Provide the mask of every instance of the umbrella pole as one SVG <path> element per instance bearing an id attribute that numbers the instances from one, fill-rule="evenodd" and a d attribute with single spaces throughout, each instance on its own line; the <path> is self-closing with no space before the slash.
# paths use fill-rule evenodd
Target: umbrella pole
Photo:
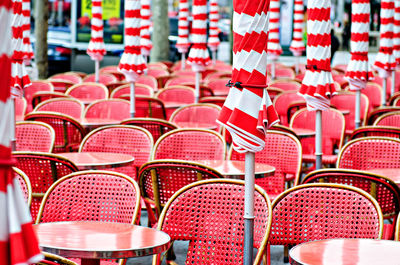
<path id="1" fill-rule="evenodd" d="M 355 101 L 356 99 L 355 106 L 355 127 L 356 129 L 360 127 L 361 123 L 360 115 L 361 109 L 360 111 L 361 97 L 361 90 L 357 90 L 356 92 L 356 96 Z"/>
<path id="2" fill-rule="evenodd" d="M 131 118 L 134 118 L 135 116 L 135 83 L 131 82 L 133 83 L 130 83 L 130 110 Z"/>
<path id="3" fill-rule="evenodd" d="M 187 55 L 184 53 L 182 53 L 181 56 L 181 70 L 184 70 L 185 68 L 186 60 L 185 56 Z"/>
<path id="4" fill-rule="evenodd" d="M 201 73 L 198 71 L 196 72 L 195 81 L 195 103 L 198 103 L 199 102 L 200 88 L 200 77 Z"/>
<path id="5" fill-rule="evenodd" d="M 212 53 L 212 65 L 214 65 L 215 67 L 216 63 L 217 57 L 217 53 L 216 50 L 213 50 Z"/>
<path id="6" fill-rule="evenodd" d="M 99 60 L 95 60 L 95 82 L 98 83 L 99 83 L 99 72 L 100 64 Z"/>
<path id="7" fill-rule="evenodd" d="M 11 149 L 12 151 L 16 151 L 16 134 L 15 129 L 16 131 L 15 124 L 16 120 L 15 113 L 15 98 L 14 98 L 10 100 L 12 100 L 12 105 L 10 115 L 11 127 Z"/>
<path id="8" fill-rule="evenodd" d="M 275 61 L 272 61 L 271 66 L 271 79 L 274 80 L 275 80 L 275 72 L 276 74 L 275 67 Z"/>
<path id="9" fill-rule="evenodd" d="M 315 142 L 315 146 L 316 164 L 316 168 L 317 170 L 322 168 L 322 111 L 320 110 L 316 110 L 316 121 L 315 119 L 316 124 L 315 128 L 316 132 Z"/>
<path id="10" fill-rule="evenodd" d="M 387 82 L 387 78 L 384 78 L 383 80 L 383 84 L 382 88 L 383 88 L 381 92 L 382 96 L 381 94 L 381 105 L 384 106 L 386 105 L 386 98 Z"/>
<path id="11" fill-rule="evenodd" d="M 296 57 L 295 67 L 295 71 L 296 75 L 299 74 L 299 69 L 300 59 L 297 55 Z"/>
<path id="12" fill-rule="evenodd" d="M 246 152 L 245 155 L 245 198 L 244 221 L 244 265 L 251 265 L 253 262 L 253 243 L 254 221 L 255 218 L 254 213 L 254 197 L 255 175 L 255 152 Z"/>
<path id="13" fill-rule="evenodd" d="M 393 96 L 395 92 L 396 76 L 396 71 L 392 71 L 391 87 L 391 96 Z"/>
<path id="14" fill-rule="evenodd" d="M 57 21 L 59 26 L 62 26 L 63 22 L 62 24 L 63 20 L 63 1 L 61 0 L 59 0 L 58 3 L 57 17 Z"/>

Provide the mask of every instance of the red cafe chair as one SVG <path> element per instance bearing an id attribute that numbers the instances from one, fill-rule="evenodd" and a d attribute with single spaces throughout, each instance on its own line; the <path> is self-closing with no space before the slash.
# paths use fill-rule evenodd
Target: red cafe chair
<path id="1" fill-rule="evenodd" d="M 168 63 L 160 62 L 151 62 L 147 64 L 148 68 L 160 68 L 164 70 L 168 70 L 168 68 L 169 68 L 174 64 L 171 62 L 166 62 Z"/>
<path id="2" fill-rule="evenodd" d="M 181 85 L 185 83 L 195 83 L 195 78 L 190 76 L 173 76 L 172 78 L 168 79 L 166 83 L 165 84 L 165 88 L 172 86 Z"/>
<path id="3" fill-rule="evenodd" d="M 288 78 L 291 79 L 295 79 L 295 73 L 291 68 L 287 67 L 281 67 L 277 66 L 275 70 L 275 79 L 284 79 Z"/>
<path id="4" fill-rule="evenodd" d="M 135 99 L 135 117 L 156 118 L 166 120 L 167 118 L 166 114 L 166 110 L 163 102 L 157 98 L 141 96 L 136 96 Z"/>
<path id="5" fill-rule="evenodd" d="M 169 71 L 166 69 L 161 68 L 157 67 L 149 67 L 147 71 L 147 75 L 151 76 L 155 78 L 157 78 L 163 76 L 167 76 L 169 75 Z"/>
<path id="6" fill-rule="evenodd" d="M 130 117 L 130 102 L 126 100 L 118 99 L 104 99 L 102 100 L 98 100 L 91 103 L 86 109 L 83 115 L 85 119 L 100 119 L 119 120 L 121 121 Z"/>
<path id="7" fill-rule="evenodd" d="M 202 97 L 199 99 L 199 103 L 207 103 L 216 105 L 221 107 L 224 105 L 226 98 L 227 97 L 221 97 L 213 96 L 215 97 L 210 96 L 212 97 Z"/>
<path id="8" fill-rule="evenodd" d="M 42 111 L 49 112 L 56 112 L 68 115 L 72 117 L 77 120 L 81 120 L 82 116 L 83 116 L 84 106 L 82 102 L 74 98 L 53 98 L 42 102 L 35 107 L 34 112 Z"/>
<path id="9" fill-rule="evenodd" d="M 15 117 L 15 121 L 23 121 L 26 113 L 27 107 L 27 102 L 25 98 L 16 97 L 17 98 L 14 98 Z"/>
<path id="10" fill-rule="evenodd" d="M 377 118 L 387 113 L 396 112 L 400 111 L 400 107 L 394 106 L 381 106 L 379 107 L 374 109 L 370 112 L 368 113 L 367 124 L 368 125 L 373 125 Z"/>
<path id="11" fill-rule="evenodd" d="M 341 90 L 342 89 L 343 89 L 349 85 L 349 83 L 345 76 L 344 72 L 343 74 L 333 74 L 332 76 L 333 80 L 339 84 Z"/>
<path id="12" fill-rule="evenodd" d="M 60 256 L 42 251 L 41 253 L 44 255 L 44 259 L 34 264 L 37 265 L 78 265 L 78 264 L 70 260 Z"/>
<path id="13" fill-rule="evenodd" d="M 395 138 L 400 139 L 400 128 L 393 127 L 375 126 L 363 126 L 354 130 L 352 134 L 350 136 L 348 141 L 364 137 L 374 136 L 391 137 Z"/>
<path id="14" fill-rule="evenodd" d="M 40 103 L 49 99 L 58 98 L 73 98 L 60 92 L 52 92 L 38 91 L 40 92 L 36 92 L 32 98 L 32 107 L 34 108 Z"/>
<path id="15" fill-rule="evenodd" d="M 29 207 L 31 206 L 32 200 L 32 189 L 30 181 L 27 175 L 21 170 L 15 167 L 13 167 L 14 175 L 15 173 L 15 178 L 17 179 L 21 189 L 24 199 Z"/>
<path id="16" fill-rule="evenodd" d="M 284 91 L 276 96 L 274 99 L 273 103 L 276 111 L 279 116 L 280 121 L 280 125 L 281 124 L 285 126 L 289 126 L 289 122 L 290 122 L 288 115 L 289 107 L 291 103 L 296 102 L 305 102 L 304 98 L 296 93 L 298 92 L 296 91 Z"/>
<path id="17" fill-rule="evenodd" d="M 64 73 L 70 74 L 74 74 L 80 76 L 82 78 L 83 78 L 88 74 L 83 72 L 77 71 L 68 71 L 70 72 L 66 72 Z"/>
<path id="18" fill-rule="evenodd" d="M 110 83 L 105 86 L 108 88 L 110 96 L 114 89 L 117 89 L 115 88 L 119 87 L 123 85 L 129 84 L 128 82 L 124 81 L 117 81 L 119 82 Z"/>
<path id="19" fill-rule="evenodd" d="M 110 96 L 110 98 L 121 98 L 121 96 L 127 97 L 130 98 L 131 85 L 129 84 L 125 84 L 123 85 L 118 87 L 113 90 Z M 154 93 L 152 88 L 150 86 L 142 84 L 135 84 L 135 95 L 145 96 L 149 97 L 153 97 Z"/>
<path id="20" fill-rule="evenodd" d="M 181 69 L 172 72 L 171 75 L 178 76 L 186 77 L 186 76 L 190 77 L 195 78 L 196 72 L 195 72 L 190 68 L 186 68 L 188 69 L 180 70 Z"/>
<path id="21" fill-rule="evenodd" d="M 55 93 L 56 92 L 65 93 L 66 90 L 72 86 L 76 84 L 75 83 L 68 80 L 58 79 L 48 79 L 49 82 L 53 85 Z"/>
<path id="22" fill-rule="evenodd" d="M 292 79 L 276 79 L 278 80 L 274 80 L 269 83 L 269 87 L 278 88 L 284 91 L 299 91 L 301 84 L 298 82 Z"/>
<path id="23" fill-rule="evenodd" d="M 167 120 L 175 110 L 182 106 L 195 103 L 195 90 L 189 87 L 180 85 L 174 85 L 176 86 L 171 86 L 160 90 L 156 93 L 155 97 L 163 102 L 166 109 Z"/>
<path id="24" fill-rule="evenodd" d="M 204 81 L 207 83 L 211 81 L 211 80 L 225 78 L 231 79 L 232 74 L 232 70 L 230 71 L 218 71 L 210 74 L 206 76 Z"/>
<path id="25" fill-rule="evenodd" d="M 221 79 L 216 79 L 210 80 L 207 84 L 208 87 L 212 90 L 214 95 L 217 96 L 227 96 L 229 92 L 230 88 L 227 85 L 230 79 L 228 78 L 219 78 Z"/>
<path id="26" fill-rule="evenodd" d="M 176 125 L 169 122 L 161 119 L 151 118 L 131 118 L 129 119 L 124 120 L 120 123 L 123 125 L 132 125 L 141 127 L 145 129 L 151 133 L 155 142 L 156 141 L 160 138 L 159 137 L 166 133 L 175 129 L 178 129 Z"/>
<path id="27" fill-rule="evenodd" d="M 396 112 L 390 112 L 382 115 L 378 117 L 375 121 L 373 125 L 376 126 L 384 126 L 395 127 L 400 128 L 400 111 Z"/>
<path id="28" fill-rule="evenodd" d="M 55 79 L 56 80 L 64 80 L 69 81 L 75 84 L 81 83 L 82 82 L 82 78 L 78 75 L 70 72 L 68 73 L 62 73 L 56 74 L 54 75 L 49 78 L 51 80 Z"/>
<path id="29" fill-rule="evenodd" d="M 98 71 L 102 74 L 110 74 L 116 77 L 118 81 L 122 81 L 125 80 L 125 75 L 122 73 L 120 71 L 107 68 L 102 68 Z M 108 83 L 104 85 L 110 84 Z"/>
<path id="30" fill-rule="evenodd" d="M 28 113 L 32 111 L 34 106 L 32 105 L 33 103 L 33 98 L 35 93 L 40 91 L 45 92 L 54 92 L 54 88 L 52 84 L 48 81 L 44 80 L 40 80 L 36 81 L 31 81 L 31 85 L 24 88 L 24 98 L 25 98 L 27 102 L 27 106 L 26 113 Z"/>
<path id="31" fill-rule="evenodd" d="M 120 80 L 116 77 L 112 74 L 104 73 L 99 73 L 99 84 L 102 84 L 106 86 L 107 84 L 114 83 Z M 95 74 L 88 74 L 82 81 L 86 83 L 91 82 L 91 83 L 96 82 L 95 79 Z"/>
<path id="32" fill-rule="evenodd" d="M 141 75 L 137 80 L 135 83 L 136 84 L 141 84 L 146 85 L 151 87 L 154 91 L 158 89 L 158 84 L 157 79 L 152 76 L 148 75 Z"/>
<path id="33" fill-rule="evenodd" d="M 381 106 L 381 93 L 382 87 L 378 84 L 370 82 L 368 82 L 366 88 L 362 89 L 361 92 L 363 94 L 367 96 L 369 101 L 369 107 L 368 112 L 369 114 L 372 110 Z M 350 89 L 347 86 L 346 90 Z"/>
<path id="34" fill-rule="evenodd" d="M 16 122 L 15 130 L 16 146 L 16 151 L 21 151 L 44 152 L 52 152 L 54 147 L 55 139 L 55 132 L 53 128 L 49 125 L 45 123 L 36 121 L 23 121 L 21 122 Z"/>
<path id="35" fill-rule="evenodd" d="M 107 87 L 104 85 L 99 83 L 89 82 L 85 82 L 83 83 L 74 85 L 67 90 L 65 94 L 70 96 L 76 98 L 85 103 L 90 103 L 96 100 L 103 99 L 107 99 L 109 95 Z"/>
<path id="36" fill-rule="evenodd" d="M 398 92 L 400 91 L 396 92 L 390 97 L 388 105 L 391 106 L 397 106 L 395 105 L 394 105 L 394 101 L 398 99 L 400 96 L 400 92 Z"/>

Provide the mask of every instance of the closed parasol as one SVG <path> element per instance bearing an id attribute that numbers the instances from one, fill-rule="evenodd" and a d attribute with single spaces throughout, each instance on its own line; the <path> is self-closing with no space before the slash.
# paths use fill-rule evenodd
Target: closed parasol
<path id="1" fill-rule="evenodd" d="M 178 31 L 178 37 L 176 45 L 176 47 L 181 55 L 181 69 L 185 69 L 186 62 L 185 61 L 186 57 L 185 57 L 187 52 L 188 52 L 190 46 L 189 37 L 189 24 L 188 20 L 189 14 L 189 4 L 187 0 L 180 0 L 179 3 L 179 10 Z"/>
<path id="2" fill-rule="evenodd" d="M 150 54 L 150 52 L 152 48 L 152 43 L 150 34 L 151 16 L 151 1 L 149 0 L 141 0 L 141 12 L 140 10 L 141 18 L 140 43 L 142 56 L 143 55 L 146 59 Z"/>
<path id="3" fill-rule="evenodd" d="M 293 35 L 291 43 L 289 48 L 290 50 L 296 58 L 296 74 L 300 73 L 299 72 L 299 58 L 305 50 L 305 46 L 303 40 L 304 17 L 304 9 L 303 0 L 295 0 L 294 3 L 294 8 L 293 29 Z"/>
<path id="4" fill-rule="evenodd" d="M 270 3 L 270 11 L 269 9 L 270 15 L 269 27 L 268 48 L 268 58 L 271 59 L 271 78 L 275 80 L 275 63 L 279 57 L 282 53 L 282 49 L 280 43 L 279 33 L 280 15 L 280 0 L 271 0 Z"/>
<path id="5" fill-rule="evenodd" d="M 220 44 L 220 43 L 218 35 L 219 31 L 218 24 L 219 19 L 218 4 L 218 0 L 210 0 L 209 3 L 209 33 L 208 42 L 207 44 L 210 49 L 212 53 L 213 65 L 215 65 L 216 61 L 216 57 L 218 48 Z"/>

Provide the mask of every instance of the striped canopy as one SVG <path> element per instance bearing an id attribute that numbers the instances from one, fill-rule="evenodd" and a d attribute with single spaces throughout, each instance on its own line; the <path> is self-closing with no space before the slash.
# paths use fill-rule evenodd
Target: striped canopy
<path id="1" fill-rule="evenodd" d="M 267 51 L 270 59 L 275 60 L 282 54 L 282 49 L 280 43 L 279 36 L 280 14 L 280 0 L 271 0 L 270 3 L 270 7 L 269 11 L 270 13 L 269 28 L 268 47 Z"/>
<path id="2" fill-rule="evenodd" d="M 93 61 L 101 61 L 106 53 L 105 44 L 104 45 L 103 34 L 104 28 L 103 24 L 102 11 L 102 0 L 92 0 L 92 8 L 91 31 L 91 38 L 87 49 L 87 53 Z"/>
<path id="3" fill-rule="evenodd" d="M 140 10 L 141 18 L 140 43 L 142 55 L 147 56 L 149 56 L 152 48 L 152 43 L 150 34 L 151 16 L 151 1 L 149 0 L 141 0 L 141 12 Z"/>
<path id="4" fill-rule="evenodd" d="M 188 20 L 189 14 L 189 5 L 187 0 L 180 0 L 179 3 L 179 10 L 178 31 L 178 39 L 176 45 L 176 47 L 180 53 L 187 53 L 189 49 L 190 45 L 189 38 L 189 24 Z"/>
<path id="5" fill-rule="evenodd" d="M 289 50 L 293 53 L 294 56 L 301 56 L 302 52 L 305 51 L 305 46 L 303 41 L 304 13 L 304 9 L 303 0 L 295 0 L 294 3 L 294 9 L 293 30 L 293 35 Z"/>
<path id="6" fill-rule="evenodd" d="M 208 42 L 207 44 L 210 49 L 210 50 L 214 51 L 218 50 L 218 47 L 220 43 L 218 35 L 218 23 L 219 19 L 218 6 L 218 0 L 209 0 L 209 33 Z"/>

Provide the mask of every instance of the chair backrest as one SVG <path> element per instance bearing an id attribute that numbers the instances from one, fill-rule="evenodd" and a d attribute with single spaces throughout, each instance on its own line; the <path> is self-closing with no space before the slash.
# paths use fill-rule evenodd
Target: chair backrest
<path id="1" fill-rule="evenodd" d="M 202 160 L 224 160 L 226 156 L 226 145 L 225 141 L 221 135 L 214 131 L 203 129 L 178 129 L 169 132 L 160 137 L 155 144 L 151 157 L 151 160 L 164 159 L 173 159 L 197 161 Z"/>
<path id="2" fill-rule="evenodd" d="M 373 125 L 376 119 L 382 115 L 391 112 L 395 112 L 400 111 L 400 107 L 396 106 L 381 106 L 369 112 L 367 120 L 367 125 Z"/>
<path id="3" fill-rule="evenodd" d="M 340 151 L 337 162 L 337 168 L 342 168 L 364 170 L 386 168 L 400 168 L 400 140 L 393 138 L 373 136 L 375 137 L 368 137 L 360 138 L 347 142 Z"/>
<path id="4" fill-rule="evenodd" d="M 223 78 L 227 78 L 231 79 L 232 73 L 232 66 L 230 71 L 218 71 L 214 73 L 212 73 L 206 76 L 205 81 L 206 82 L 210 82 L 211 80 Z"/>
<path id="5" fill-rule="evenodd" d="M 111 98 L 119 98 L 123 95 L 128 95 L 130 98 L 130 92 L 131 88 L 130 84 L 125 84 L 114 89 L 111 94 L 110 97 Z M 154 94 L 153 90 L 150 86 L 142 84 L 135 84 L 135 95 L 139 95 L 143 96 L 152 97 Z"/>
<path id="6" fill-rule="evenodd" d="M 173 112 L 169 120 L 171 122 L 175 124 L 180 128 L 202 128 L 220 131 L 220 125 L 216 121 L 222 108 L 213 104 L 198 103 L 196 104 L 190 104 L 179 108 Z"/>
<path id="7" fill-rule="evenodd" d="M 34 121 L 25 121 L 21 122 L 16 122 L 15 130 L 16 144 L 16 151 L 22 151 L 45 152 L 52 152 L 54 147 L 55 139 L 55 131 L 51 126 L 46 123 Z"/>
<path id="8" fill-rule="evenodd" d="M 180 69 L 176 70 L 171 73 L 172 75 L 177 76 L 187 76 L 195 78 L 196 72 L 194 72 L 191 68 L 187 68 L 182 70 Z"/>
<path id="9" fill-rule="evenodd" d="M 64 94 L 69 95 L 80 100 L 84 102 L 88 102 L 100 99 L 107 99 L 109 95 L 108 90 L 106 86 L 102 84 L 91 82 L 83 82 L 85 83 L 77 84 L 69 88 Z"/>
<path id="10" fill-rule="evenodd" d="M 400 128 L 400 111 L 396 112 L 392 112 L 384 114 L 378 117 L 375 121 L 373 125 L 376 126 L 384 126 L 395 127 Z"/>
<path id="11" fill-rule="evenodd" d="M 125 85 L 130 84 L 126 81 L 117 81 L 119 82 L 115 82 L 107 84 L 106 87 L 108 88 L 110 96 L 111 98 L 111 93 L 117 88 L 123 85 Z"/>
<path id="12" fill-rule="evenodd" d="M 348 86 L 349 83 L 344 73 L 340 73 L 342 74 L 333 74 L 332 76 L 333 80 L 339 84 L 341 89 L 343 89 L 347 86 Z"/>
<path id="13" fill-rule="evenodd" d="M 37 265 L 74 265 L 78 265 L 78 264 L 70 260 L 60 256 L 42 251 L 41 253 L 44 255 L 44 259 L 34 264 Z"/>
<path id="14" fill-rule="evenodd" d="M 114 222 L 134 224 L 139 215 L 140 205 L 140 191 L 136 182 L 127 176 L 118 172 L 90 170 L 88 171 L 82 171 L 70 174 L 60 179 L 51 186 L 46 193 L 43 198 L 36 221 L 36 223 L 66 221 L 91 221 Z"/>
<path id="15" fill-rule="evenodd" d="M 207 83 L 208 87 L 212 90 L 214 95 L 217 96 L 227 96 L 229 92 L 230 89 L 227 85 L 230 79 L 228 78 L 222 78 L 218 79 L 215 79 L 211 80 Z"/>
<path id="16" fill-rule="evenodd" d="M 106 69 L 100 69 L 100 73 L 103 74 L 110 74 L 116 77 L 118 81 L 121 81 L 125 79 L 125 75 L 119 71 L 118 70 Z M 104 85 L 110 84 L 108 83 L 106 83 L 107 81 L 105 82 L 106 84 Z"/>
<path id="17" fill-rule="evenodd" d="M 92 131 L 83 139 L 79 151 L 82 152 L 107 152 L 129 154 L 135 158 L 133 164 L 137 169 L 143 164 L 149 161 L 154 143 L 151 135 L 147 130 L 140 127 L 129 125 L 114 125 L 110 126 L 105 126 Z M 136 179 L 136 172 L 135 168 L 131 169 L 127 168 L 121 168 L 123 172 Z"/>
<path id="18" fill-rule="evenodd" d="M 167 70 L 171 67 L 172 67 L 174 63 L 169 61 L 165 61 L 163 62 L 151 62 L 147 64 L 147 65 L 149 69 L 152 68 L 160 68 L 166 70 Z"/>
<path id="19" fill-rule="evenodd" d="M 54 112 L 34 112 L 26 115 L 25 119 L 32 121 L 40 121 L 48 124 L 54 129 L 55 135 L 55 144 L 53 152 L 67 152 L 75 149 L 80 143 L 86 133 L 85 130 L 79 122 L 70 116 Z"/>
<path id="20" fill-rule="evenodd" d="M 147 71 L 147 75 L 157 78 L 158 77 L 165 76 L 169 75 L 169 71 L 166 69 L 164 69 L 160 67 L 149 67 Z"/>
<path id="21" fill-rule="evenodd" d="M 351 186 L 338 184 L 316 183 L 296 186 L 287 190 L 275 199 L 272 204 L 272 221 L 271 232 L 269 240 L 272 245 L 294 245 L 309 241 L 337 238 L 362 238 L 381 239 L 383 226 L 383 217 L 379 206 L 375 199 L 367 193 L 360 189 Z"/>
<path id="22" fill-rule="evenodd" d="M 295 77 L 295 73 L 292 68 L 286 67 L 276 67 L 275 72 L 275 78 L 280 79 L 287 79 L 285 78 L 294 79 Z"/>
<path id="23" fill-rule="evenodd" d="M 174 194 L 165 206 L 159 220 L 157 228 L 169 234 L 172 240 L 190 240 L 185 264 L 197 264 L 200 260 L 209 262 L 212 258 L 212 263 L 221 265 L 236 264 L 243 264 L 243 248 L 244 226 L 243 214 L 244 210 L 244 181 L 227 179 L 216 179 L 199 181 L 184 187 Z M 271 211 L 269 198 L 261 188 L 256 185 L 254 199 L 255 204 L 254 235 L 253 247 L 258 250 L 253 264 L 260 264 L 268 240 L 271 221 Z M 160 255 L 153 257 L 153 264 L 159 264 Z M 186 213 L 189 209 L 190 215 Z M 200 249 L 206 251 L 198 251 Z"/>
<path id="24" fill-rule="evenodd" d="M 145 117 L 162 119 L 166 120 L 166 110 L 163 102 L 157 98 L 140 96 L 136 96 L 135 99 L 135 117 Z"/>
<path id="25" fill-rule="evenodd" d="M 67 80 L 57 79 L 48 79 L 49 82 L 53 85 L 54 89 L 55 92 L 59 92 L 63 93 L 69 88 L 74 85 L 75 85 L 75 83 Z"/>
<path id="26" fill-rule="evenodd" d="M 82 82 L 82 78 L 78 75 L 73 73 L 58 73 L 60 74 L 56 74 L 50 77 L 49 79 L 54 80 L 52 79 L 60 80 L 64 80 L 72 82 L 75 84 L 81 83 Z"/>
<path id="27" fill-rule="evenodd" d="M 28 176 L 21 170 L 19 168 L 13 167 L 13 169 L 15 176 L 17 179 L 19 184 L 25 200 L 29 208 L 31 206 L 32 198 L 32 189 L 30 181 Z"/>
<path id="28" fill-rule="evenodd" d="M 396 225 L 394 235 L 394 240 L 396 241 L 400 241 L 400 215 L 399 215 L 396 221 Z"/>
<path id="29" fill-rule="evenodd" d="M 175 85 L 177 86 L 171 86 L 160 90 L 156 93 L 156 97 L 164 102 L 173 102 L 185 104 L 190 104 L 195 103 L 195 90 L 189 87 Z"/>
<path id="30" fill-rule="evenodd" d="M 273 176 L 269 176 L 262 178 L 256 178 L 255 180 L 256 184 L 260 185 L 264 190 L 266 190 L 270 197 L 274 197 L 285 190 L 285 179 L 293 179 L 295 183 L 299 180 L 300 176 L 302 161 L 302 149 L 300 141 L 292 135 L 282 132 L 269 130 L 266 135 L 265 142 L 265 148 L 261 151 L 255 153 L 255 162 L 268 164 L 276 168 Z M 237 152 L 231 147 L 228 156 L 229 160 L 236 160 L 245 161 L 245 154 Z"/>
<path id="31" fill-rule="evenodd" d="M 31 213 L 33 220 L 35 220 L 42 199 L 44 194 L 55 181 L 68 174 L 78 171 L 78 168 L 70 161 L 58 155 L 48 153 L 30 152 L 14 152 L 13 156 L 17 161 L 15 166 L 22 171 L 28 176 L 31 183 L 32 191 Z"/>
<path id="32" fill-rule="evenodd" d="M 24 98 L 26 99 L 27 103 L 27 113 L 29 113 L 33 108 L 32 102 L 34 94 L 40 91 L 45 92 L 53 92 L 54 88 L 52 84 L 48 81 L 44 80 L 39 80 L 37 81 L 31 81 L 31 85 L 24 88 Z"/>
<path id="33" fill-rule="evenodd" d="M 168 80 L 165 84 L 165 88 L 172 86 L 178 85 L 182 85 L 184 83 L 195 83 L 195 77 L 189 76 L 175 76 L 168 79 Z"/>
<path id="34" fill-rule="evenodd" d="M 99 73 L 99 84 L 107 85 L 107 84 L 119 81 L 117 77 L 116 78 L 113 74 L 105 73 Z M 83 82 L 95 82 L 95 74 L 88 74 L 83 80 Z"/>
<path id="35" fill-rule="evenodd" d="M 130 117 L 130 102 L 126 100 L 118 99 L 105 99 L 101 100 L 97 100 L 91 103 L 86 109 L 84 113 L 84 118 L 97 118 L 106 119 L 119 120 L 121 121 Z"/>
<path id="36" fill-rule="evenodd" d="M 199 103 L 207 103 L 216 105 L 221 107 L 224 105 L 226 98 L 226 97 L 211 96 L 209 97 L 203 97 L 199 99 Z"/>
<path id="37" fill-rule="evenodd" d="M 57 112 L 68 115 L 74 118 L 75 119 L 80 120 L 82 117 L 84 109 L 84 104 L 80 101 L 74 98 L 52 98 L 54 99 L 49 99 L 40 103 L 35 107 L 34 111 L 44 111 Z"/>
<path id="38" fill-rule="evenodd" d="M 346 133 L 351 133 L 355 128 L 355 107 L 356 95 L 354 92 L 340 91 L 331 99 L 331 105 L 340 111 L 349 111 L 344 115 L 345 121 L 345 129 Z M 360 115 L 361 125 L 365 125 L 365 123 L 369 107 L 369 102 L 368 97 L 361 93 L 360 106 Z"/>
<path id="39" fill-rule="evenodd" d="M 385 219 L 394 218 L 395 221 L 400 210 L 400 190 L 396 183 L 389 179 L 389 178 L 365 171 L 346 169 L 326 168 L 328 169 L 323 169 L 314 171 L 305 176 L 301 182 L 301 184 L 316 183 L 335 183 L 353 186 L 361 189 L 368 193 L 377 201 L 380 206 Z"/>
<path id="40" fill-rule="evenodd" d="M 285 126 L 289 126 L 290 120 L 288 120 L 288 106 L 290 106 L 290 103 L 295 102 L 303 102 L 305 101 L 303 97 L 297 94 L 297 91 L 284 91 L 276 96 L 273 101 L 277 114 L 279 115 L 280 123 Z"/>
<path id="41" fill-rule="evenodd" d="M 352 134 L 350 135 L 349 140 L 352 140 L 363 137 L 376 136 L 391 137 L 395 138 L 400 139 L 400 128 L 393 127 L 373 126 L 363 126 L 354 130 Z"/>
<path id="42" fill-rule="evenodd" d="M 122 125 L 132 125 L 141 127 L 145 129 L 151 133 L 154 141 L 157 141 L 161 135 L 178 128 L 177 127 L 176 125 L 161 119 L 149 118 L 131 118 L 121 122 Z"/>
<path id="43" fill-rule="evenodd" d="M 361 93 L 367 96 L 369 100 L 370 105 L 369 108 L 369 112 L 370 112 L 381 105 L 381 95 L 382 87 L 378 84 L 370 82 L 368 82 L 366 87 L 365 88 L 361 90 Z"/>
<path id="44" fill-rule="evenodd" d="M 301 85 L 300 83 L 292 79 L 277 79 L 279 80 L 274 80 L 270 82 L 269 87 L 272 87 L 281 89 L 284 91 L 296 91 L 296 92 L 300 89 Z"/>
<path id="45" fill-rule="evenodd" d="M 32 99 L 32 107 L 34 107 L 30 110 L 32 110 L 40 103 L 47 100 L 55 98 L 73 98 L 60 92 L 50 92 L 40 91 L 35 93 Z M 28 111 L 27 113 L 29 113 Z"/>
<path id="46" fill-rule="evenodd" d="M 343 115 L 340 111 L 331 108 L 326 110 L 322 111 L 322 150 L 323 154 L 328 155 L 332 155 L 336 148 L 340 150 L 343 144 L 344 136 L 345 124 L 345 120 Z M 290 125 L 291 128 L 302 128 L 309 129 L 315 131 L 315 121 L 316 111 L 309 111 L 306 109 L 301 109 L 295 113 L 291 120 Z M 301 140 L 304 154 L 314 154 L 315 144 L 310 144 L 310 141 L 314 142 L 314 137 L 309 137 Z"/>
<path id="47" fill-rule="evenodd" d="M 14 97 L 15 119 L 16 121 L 20 121 L 24 120 L 24 117 L 26 113 L 27 107 L 27 102 L 25 98 L 16 97 L 15 99 Z"/>
<path id="48" fill-rule="evenodd" d="M 141 84 L 149 86 L 154 90 L 157 90 L 158 86 L 158 84 L 157 79 L 152 76 L 146 75 L 142 75 L 136 80 L 135 84 Z"/>
<path id="49" fill-rule="evenodd" d="M 394 102 L 398 100 L 399 97 L 400 99 L 400 91 L 398 91 L 394 93 L 390 98 L 388 104 L 390 106 L 394 106 Z"/>

